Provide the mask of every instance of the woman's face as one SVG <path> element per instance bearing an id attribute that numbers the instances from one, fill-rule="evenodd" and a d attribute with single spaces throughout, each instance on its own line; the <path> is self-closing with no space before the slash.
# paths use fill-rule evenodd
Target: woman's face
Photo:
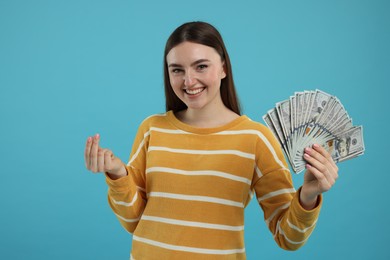
<path id="1" fill-rule="evenodd" d="M 220 94 L 220 90 L 221 80 L 226 76 L 223 63 L 220 56 L 215 49 L 205 45 L 189 42 L 183 42 L 170 50 L 166 57 L 169 74 L 169 80 L 175 94 L 187 105 L 188 109 L 200 109 L 210 107 L 214 108 L 223 104 Z"/>

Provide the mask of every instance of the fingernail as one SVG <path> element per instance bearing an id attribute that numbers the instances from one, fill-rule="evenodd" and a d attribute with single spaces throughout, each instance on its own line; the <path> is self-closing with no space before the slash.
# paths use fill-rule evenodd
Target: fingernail
<path id="1" fill-rule="evenodd" d="M 90 137 L 88 137 L 87 142 L 91 142 L 92 138 Z"/>
<path id="2" fill-rule="evenodd" d="M 95 136 L 96 140 L 100 138 L 100 135 L 97 133 Z"/>
<path id="3" fill-rule="evenodd" d="M 310 152 L 311 150 L 311 148 L 307 147 L 305 149 L 306 152 Z"/>
<path id="4" fill-rule="evenodd" d="M 320 146 L 317 144 L 313 144 L 314 149 L 315 148 L 318 148 Z"/>
<path id="5" fill-rule="evenodd" d="M 306 167 L 307 169 L 311 168 L 311 165 L 307 164 L 306 163 Z"/>
<path id="6" fill-rule="evenodd" d="M 305 158 L 309 158 L 310 157 L 306 152 L 304 155 Z"/>

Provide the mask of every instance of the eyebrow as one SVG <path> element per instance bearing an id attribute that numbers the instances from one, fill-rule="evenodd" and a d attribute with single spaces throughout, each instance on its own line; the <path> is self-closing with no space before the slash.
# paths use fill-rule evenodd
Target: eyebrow
<path id="1" fill-rule="evenodd" d="M 191 67 L 192 66 L 205 62 L 210 62 L 210 60 L 206 59 L 201 59 L 197 60 L 195 62 L 191 63 Z M 174 63 L 172 63 L 167 66 L 169 67 L 182 67 L 182 65 Z"/>

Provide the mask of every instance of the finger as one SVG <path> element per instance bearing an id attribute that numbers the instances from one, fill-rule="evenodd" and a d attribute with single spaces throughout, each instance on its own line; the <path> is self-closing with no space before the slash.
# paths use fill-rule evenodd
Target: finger
<path id="1" fill-rule="evenodd" d="M 316 144 L 314 144 L 312 148 L 320 154 L 327 159 L 330 165 L 336 173 L 338 170 L 338 168 L 336 164 L 331 156 L 330 152 L 328 152 L 325 148 L 320 145 Z"/>
<path id="2" fill-rule="evenodd" d="M 326 161 L 322 155 L 316 154 L 309 150 L 311 149 L 305 149 L 305 151 L 310 151 L 304 154 L 304 159 L 308 162 L 310 167 L 321 173 L 327 180 L 332 186 L 335 182 L 334 174 L 331 172 L 333 171 L 332 167 L 325 165 L 323 161 Z"/>
<path id="3" fill-rule="evenodd" d="M 98 168 L 97 161 L 98 154 L 99 142 L 100 137 L 99 134 L 96 134 L 93 138 L 91 150 L 90 157 L 90 163 L 91 171 L 93 172 L 97 172 Z"/>
<path id="4" fill-rule="evenodd" d="M 112 169 L 112 168 L 113 152 L 107 149 L 106 150 L 104 154 L 104 160 L 107 172 L 108 171 Z"/>
<path id="5" fill-rule="evenodd" d="M 326 158 L 321 155 L 320 153 L 309 147 L 307 147 L 306 149 L 305 147 L 304 159 L 312 166 L 318 169 L 319 171 L 324 172 L 326 171 L 326 166 L 324 165 L 328 162 L 326 162 Z"/>
<path id="6" fill-rule="evenodd" d="M 98 165 L 97 170 L 99 172 L 104 172 L 105 170 L 105 161 L 104 154 L 106 149 L 103 149 L 99 147 L 98 151 L 97 162 L 97 167 Z"/>
<path id="7" fill-rule="evenodd" d="M 90 137 L 88 137 L 86 143 L 84 155 L 85 159 L 85 164 L 87 169 L 91 169 L 88 167 L 90 166 L 90 162 L 89 157 L 91 149 L 92 142 L 92 138 Z"/>
<path id="8" fill-rule="evenodd" d="M 319 168 L 318 169 L 324 173 L 326 169 L 327 170 L 333 175 L 331 176 L 335 176 L 335 173 L 337 173 L 337 167 L 334 163 L 333 160 L 328 152 L 321 146 L 317 144 L 313 144 L 313 148 L 309 148 L 309 147 L 305 149 L 305 152 L 320 162 L 323 166 L 316 164 Z"/>
<path id="9" fill-rule="evenodd" d="M 325 157 L 328 163 L 325 163 L 325 165 L 328 169 L 334 181 L 338 179 L 338 167 L 334 161 L 330 153 L 326 149 L 321 146 L 317 144 L 313 144 L 313 149 L 320 153 L 321 155 Z"/>

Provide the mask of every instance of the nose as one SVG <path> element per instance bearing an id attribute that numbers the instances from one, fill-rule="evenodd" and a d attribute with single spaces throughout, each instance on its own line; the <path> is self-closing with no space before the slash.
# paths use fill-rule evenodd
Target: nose
<path id="1" fill-rule="evenodd" d="M 186 73 L 183 78 L 184 82 L 184 85 L 187 87 L 189 87 L 195 84 L 196 82 L 196 80 L 192 74 L 188 73 Z"/>

